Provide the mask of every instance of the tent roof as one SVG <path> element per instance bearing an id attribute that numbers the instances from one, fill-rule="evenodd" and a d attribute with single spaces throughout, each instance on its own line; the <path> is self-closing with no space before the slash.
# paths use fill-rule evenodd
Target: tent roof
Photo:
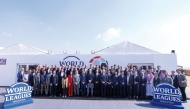
<path id="1" fill-rule="evenodd" d="M 95 54 L 160 54 L 159 52 L 152 50 L 136 44 L 126 41 L 125 41 L 123 42 L 122 42 L 112 46 L 106 48 L 95 52 Z"/>
<path id="2" fill-rule="evenodd" d="M 48 52 L 43 50 L 42 50 L 29 46 L 19 43 L 17 44 L 16 44 L 6 48 L 0 50 L 0 55 L 9 54 L 48 54 Z"/>

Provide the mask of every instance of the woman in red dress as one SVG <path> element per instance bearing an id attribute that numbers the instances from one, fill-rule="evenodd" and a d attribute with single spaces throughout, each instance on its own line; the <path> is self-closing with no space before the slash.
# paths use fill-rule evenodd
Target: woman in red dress
<path id="1" fill-rule="evenodd" d="M 69 96 L 73 96 L 73 74 L 71 70 L 69 77 L 68 75 L 68 94 Z"/>

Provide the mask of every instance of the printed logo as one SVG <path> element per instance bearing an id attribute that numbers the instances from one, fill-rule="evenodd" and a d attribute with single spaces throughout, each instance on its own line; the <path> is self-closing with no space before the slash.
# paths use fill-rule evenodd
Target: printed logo
<path id="1" fill-rule="evenodd" d="M 0 65 L 6 65 L 6 59 L 0 59 Z"/>
<path id="2" fill-rule="evenodd" d="M 168 108 L 170 108 L 175 109 L 173 108 L 183 109 L 183 107 L 181 103 L 181 93 L 179 89 L 177 89 L 173 86 L 169 84 L 164 83 L 157 85 L 154 89 L 154 93 L 152 103 L 153 105 L 160 106 Z"/>
<path id="3" fill-rule="evenodd" d="M 78 57 L 74 56 L 68 56 L 64 58 L 63 61 L 58 62 L 60 63 L 60 66 L 65 65 L 65 66 L 72 65 L 70 66 L 80 65 L 81 67 L 84 66 L 84 62 L 79 59 Z"/>
<path id="4" fill-rule="evenodd" d="M 106 61 L 103 57 L 99 56 L 96 56 L 94 57 L 88 62 L 94 66 L 98 65 L 102 65 L 101 66 L 102 69 L 102 66 L 107 67 L 108 65 L 107 59 Z"/>
<path id="5" fill-rule="evenodd" d="M 23 82 L 18 82 L 20 83 L 16 83 L 11 86 L 10 87 L 6 89 L 7 93 L 4 97 L 5 97 L 4 103 L 3 107 L 4 105 L 4 109 L 12 108 L 15 107 L 31 103 L 33 103 L 33 100 L 31 99 L 32 87 L 27 84 Z"/>

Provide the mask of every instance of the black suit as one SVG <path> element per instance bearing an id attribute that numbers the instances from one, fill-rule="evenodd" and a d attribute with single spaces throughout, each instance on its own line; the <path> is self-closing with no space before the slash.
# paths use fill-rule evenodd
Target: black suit
<path id="1" fill-rule="evenodd" d="M 132 90 L 133 80 L 133 76 L 131 75 L 130 74 L 129 79 L 128 81 L 127 76 L 126 77 L 126 85 L 127 95 L 130 99 L 132 95 Z"/>
<path id="2" fill-rule="evenodd" d="M 113 81 L 112 77 L 113 77 L 110 73 L 110 75 L 108 75 L 107 88 L 107 96 L 110 97 L 112 96 L 112 89 L 113 83 L 112 85 Z M 111 84 L 108 84 L 109 83 Z"/>
<path id="3" fill-rule="evenodd" d="M 140 78 L 137 74 L 136 78 L 134 75 L 134 96 L 138 96 L 139 90 L 139 86 Z M 136 81 L 136 85 L 135 83 Z"/>
<path id="4" fill-rule="evenodd" d="M 95 75 L 94 78 L 94 84 L 95 96 L 99 96 L 100 92 L 100 75 L 98 74 L 99 75 Z M 96 82 L 97 82 L 97 83 L 96 84 Z"/>
<path id="5" fill-rule="evenodd" d="M 159 77 L 157 77 L 157 80 L 154 76 L 153 83 L 154 87 L 155 87 L 159 84 L 160 84 L 161 81 Z"/>

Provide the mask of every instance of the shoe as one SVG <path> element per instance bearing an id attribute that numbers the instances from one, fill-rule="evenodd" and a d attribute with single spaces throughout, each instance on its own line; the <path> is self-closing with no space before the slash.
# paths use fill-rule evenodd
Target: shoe
<path id="1" fill-rule="evenodd" d="M 93 98 L 93 95 L 92 96 Z"/>
<path id="2" fill-rule="evenodd" d="M 54 96 L 49 96 L 52 97 Z"/>
<path id="3" fill-rule="evenodd" d="M 54 97 L 56 97 L 55 95 Z"/>
<path id="4" fill-rule="evenodd" d="M 88 97 L 88 95 L 85 96 Z"/>
<path id="5" fill-rule="evenodd" d="M 65 97 L 67 97 L 66 95 Z"/>
<path id="6" fill-rule="evenodd" d="M 63 95 L 62 97 L 64 97 Z"/>

